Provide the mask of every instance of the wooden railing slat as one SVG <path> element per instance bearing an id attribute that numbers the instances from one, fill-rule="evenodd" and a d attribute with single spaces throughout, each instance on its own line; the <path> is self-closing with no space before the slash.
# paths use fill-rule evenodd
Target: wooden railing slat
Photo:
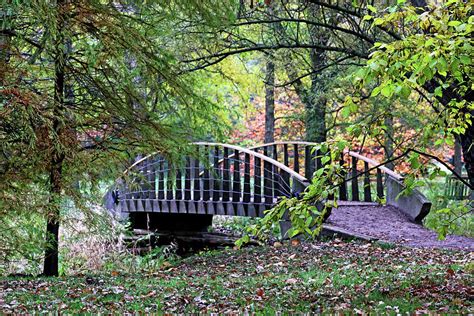
<path id="1" fill-rule="evenodd" d="M 233 203 L 240 202 L 241 194 L 241 188 L 240 167 L 240 155 L 238 150 L 234 150 L 234 158 L 233 169 L 234 167 L 233 176 L 233 184 L 232 192 L 233 194 L 232 199 Z"/>
<path id="2" fill-rule="evenodd" d="M 369 167 L 368 162 L 364 161 L 364 201 L 367 202 L 372 202 L 371 194 L 370 179 Z"/>
<path id="3" fill-rule="evenodd" d="M 355 157 L 351 157 L 352 159 L 352 168 L 351 172 L 352 172 L 351 176 L 352 178 L 351 183 L 352 197 L 352 201 L 360 201 L 359 196 L 358 179 L 357 162 L 357 158 Z"/>
<path id="4" fill-rule="evenodd" d="M 224 153 L 223 160 L 224 158 L 223 165 L 223 184 L 222 197 L 222 201 L 229 201 L 230 191 L 230 174 L 229 153 L 229 149 L 226 147 L 224 147 Z"/>

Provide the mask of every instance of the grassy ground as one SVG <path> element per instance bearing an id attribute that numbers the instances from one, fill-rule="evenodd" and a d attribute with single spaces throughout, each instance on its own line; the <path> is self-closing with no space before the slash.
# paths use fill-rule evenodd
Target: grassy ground
<path id="1" fill-rule="evenodd" d="M 100 274 L 54 278 L 19 278 L 11 277 L 0 279 L 0 311 L 20 313 L 46 311 L 77 312 L 122 311 L 210 312 L 249 311 L 270 312 L 313 311 L 324 312 L 344 311 L 355 313 L 362 311 L 400 313 L 408 312 L 473 313 L 473 271 L 472 254 L 457 252 L 446 252 L 435 250 L 420 250 L 356 242 L 335 241 L 307 244 L 279 244 L 275 247 L 258 247 L 235 250 L 217 251 L 194 256 L 171 264 L 165 261 L 161 269 L 148 274 L 121 275 L 118 271 Z"/>

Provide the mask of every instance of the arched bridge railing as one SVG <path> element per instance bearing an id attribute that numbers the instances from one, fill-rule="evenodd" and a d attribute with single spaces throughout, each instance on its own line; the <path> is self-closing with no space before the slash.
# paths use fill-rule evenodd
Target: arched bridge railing
<path id="1" fill-rule="evenodd" d="M 267 155 L 237 146 L 225 144 L 200 142 L 192 144 L 196 147 L 196 155 L 192 157 L 186 157 L 181 163 L 173 164 L 159 154 L 154 154 L 141 159 L 134 163 L 125 173 L 124 179 L 117 182 L 113 193 L 114 201 L 112 208 L 116 211 L 122 213 L 133 213 L 142 212 L 187 214 L 232 215 L 256 217 L 262 217 L 265 210 L 269 209 L 274 206 L 280 196 L 291 196 L 304 190 L 308 183 L 307 179 L 289 167 L 273 159 Z"/>
<path id="2" fill-rule="evenodd" d="M 352 151 L 345 150 L 339 162 L 344 167 L 345 173 L 345 180 L 339 187 L 338 194 L 335 198 L 340 201 L 363 202 L 380 202 L 385 201 L 386 204 L 395 206 L 405 213 L 412 220 L 418 222 L 422 220 L 428 213 L 431 207 L 431 203 L 418 191 L 416 190 L 406 195 L 400 194 L 404 189 L 403 177 L 376 161 Z M 254 151 L 267 154 L 277 161 L 289 167 L 307 178 L 311 178 L 312 174 L 321 167 L 320 152 L 311 150 L 317 143 L 298 141 L 289 141 L 285 142 L 277 142 L 264 144 L 248 148 Z"/>

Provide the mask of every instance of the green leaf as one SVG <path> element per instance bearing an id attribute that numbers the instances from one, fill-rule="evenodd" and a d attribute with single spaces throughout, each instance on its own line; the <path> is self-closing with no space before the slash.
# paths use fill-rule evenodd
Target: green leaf
<path id="1" fill-rule="evenodd" d="M 381 94 L 386 97 L 390 97 L 393 93 L 393 89 L 391 85 L 385 85 L 381 90 Z"/>
<path id="2" fill-rule="evenodd" d="M 363 21 L 369 21 L 374 18 L 372 17 L 374 16 L 369 15 L 365 15 L 363 18 Z"/>
<path id="3" fill-rule="evenodd" d="M 371 5 L 367 5 L 367 9 L 372 12 L 375 13 L 377 13 L 377 9 L 373 6 Z"/>
<path id="4" fill-rule="evenodd" d="M 466 65 L 470 65 L 472 63 L 472 59 L 468 56 L 466 55 L 462 55 L 460 56 L 459 57 L 459 58 L 461 62 L 462 63 Z"/>

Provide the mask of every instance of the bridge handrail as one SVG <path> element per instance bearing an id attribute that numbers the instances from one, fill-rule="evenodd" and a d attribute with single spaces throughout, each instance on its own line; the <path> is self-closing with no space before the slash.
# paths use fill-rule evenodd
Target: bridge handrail
<path id="1" fill-rule="evenodd" d="M 345 149 L 344 153 L 348 154 L 373 166 L 379 169 L 397 180 L 403 180 L 403 176 L 386 167 L 381 165 L 378 161 L 372 159 L 361 155 L 355 152 Z M 295 144 L 299 145 L 314 146 L 319 144 L 319 143 L 303 141 L 277 141 L 279 142 L 266 143 L 253 146 L 248 148 L 251 150 L 270 146 L 279 145 L 291 145 Z"/>
<path id="2" fill-rule="evenodd" d="M 302 183 L 309 184 L 309 182 L 307 178 L 301 175 L 290 168 L 279 162 L 269 157 L 254 151 L 250 149 L 245 148 L 235 145 L 226 144 L 222 143 L 202 142 L 194 142 L 193 144 L 197 145 L 210 146 L 220 146 L 225 147 L 231 149 L 237 150 L 241 153 L 246 153 L 253 156 L 261 159 L 262 161 L 266 161 L 286 172 L 295 179 Z M 230 155 L 229 158 L 232 156 L 234 155 Z"/>
<path id="3" fill-rule="evenodd" d="M 303 184 L 309 184 L 309 180 L 305 177 L 296 172 L 290 168 L 279 162 L 269 157 L 249 149 L 235 145 L 226 144 L 222 143 L 204 142 L 194 142 L 190 145 L 207 146 L 217 146 L 228 147 L 226 148 L 237 150 L 242 153 L 246 153 L 255 157 L 262 159 L 262 161 L 266 161 L 286 172 L 293 178 L 299 181 Z M 128 173 L 134 167 L 147 159 L 159 153 L 160 152 L 155 152 L 140 159 L 135 162 L 124 171 L 124 175 Z M 230 154 L 228 158 L 232 158 L 234 154 Z"/>

